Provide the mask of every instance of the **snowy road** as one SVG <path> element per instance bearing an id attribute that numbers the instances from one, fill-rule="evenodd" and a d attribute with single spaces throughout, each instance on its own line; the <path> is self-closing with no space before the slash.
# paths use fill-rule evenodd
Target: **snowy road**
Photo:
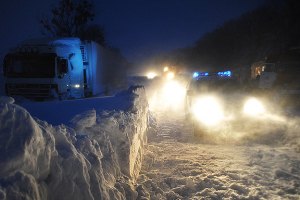
<path id="1" fill-rule="evenodd" d="M 289 145 L 263 145 L 255 143 L 250 143 L 246 145 L 230 144 L 206 144 L 194 138 L 190 128 L 184 121 L 183 115 L 178 113 L 162 112 L 155 112 L 157 121 L 157 135 L 151 136 L 145 151 L 145 155 L 143 164 L 138 183 L 139 199 L 154 199 L 300 199 L 300 155 L 298 150 Z"/>

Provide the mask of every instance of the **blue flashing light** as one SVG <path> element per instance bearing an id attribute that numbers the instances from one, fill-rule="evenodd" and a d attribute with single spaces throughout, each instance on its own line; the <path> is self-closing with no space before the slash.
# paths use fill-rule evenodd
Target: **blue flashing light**
<path id="1" fill-rule="evenodd" d="M 207 72 L 194 72 L 193 74 L 193 78 L 197 79 L 198 78 L 202 77 L 209 76 L 209 73 Z"/>
<path id="2" fill-rule="evenodd" d="M 200 75 L 201 77 L 206 76 L 210 75 L 209 74 L 208 72 L 201 72 Z"/>
<path id="3" fill-rule="evenodd" d="M 231 71 L 227 71 L 227 74 L 230 78 L 231 76 Z"/>
<path id="4" fill-rule="evenodd" d="M 199 77 L 200 73 L 199 75 L 199 72 L 194 72 L 193 74 L 193 78 L 195 78 Z"/>
<path id="5" fill-rule="evenodd" d="M 231 71 L 225 71 L 223 72 L 218 72 L 217 75 L 223 77 L 231 77 L 232 74 Z"/>

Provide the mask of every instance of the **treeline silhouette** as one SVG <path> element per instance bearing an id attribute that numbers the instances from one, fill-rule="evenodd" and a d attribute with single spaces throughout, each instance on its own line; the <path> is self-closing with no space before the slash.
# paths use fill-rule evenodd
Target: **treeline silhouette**
<path id="1" fill-rule="evenodd" d="M 208 33 L 195 42 L 194 46 L 176 50 L 160 59 L 167 60 L 176 65 L 186 66 L 190 68 L 194 68 L 206 70 L 209 69 L 236 68 L 249 66 L 256 61 L 262 60 L 267 56 L 271 54 L 276 54 L 284 52 L 292 48 L 300 47 L 300 1 L 296 0 L 290 0 L 274 1 L 274 0 L 251 12 L 245 14 L 236 19 L 227 22 L 222 26 L 213 31 Z"/>

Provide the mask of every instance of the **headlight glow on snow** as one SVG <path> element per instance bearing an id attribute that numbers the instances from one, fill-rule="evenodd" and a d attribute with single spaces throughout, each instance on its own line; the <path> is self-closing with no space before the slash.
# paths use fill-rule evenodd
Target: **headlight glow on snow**
<path id="1" fill-rule="evenodd" d="M 212 96 L 209 96 L 205 97 L 197 98 L 192 108 L 192 111 L 197 120 L 207 125 L 215 125 L 222 121 L 224 118 L 223 110 L 221 104 L 218 100 L 218 99 Z"/>
<path id="2" fill-rule="evenodd" d="M 252 116 L 257 116 L 261 114 L 264 114 L 265 112 L 265 108 L 261 101 L 260 101 L 255 98 L 251 98 L 249 99 L 248 99 L 244 105 L 244 106 L 243 110 L 245 114 Z"/>
<path id="3" fill-rule="evenodd" d="M 158 75 L 154 72 L 148 72 L 147 74 L 147 78 L 150 79 L 152 79 L 156 77 Z"/>

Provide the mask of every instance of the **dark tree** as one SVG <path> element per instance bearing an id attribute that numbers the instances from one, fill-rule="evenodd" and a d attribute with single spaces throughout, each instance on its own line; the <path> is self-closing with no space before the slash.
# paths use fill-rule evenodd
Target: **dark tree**
<path id="1" fill-rule="evenodd" d="M 104 31 L 103 27 L 99 25 L 93 24 L 94 25 L 89 25 L 81 35 L 81 38 L 87 40 L 91 40 L 97 42 L 97 43 L 103 45 L 101 46 L 106 46 L 105 38 L 104 35 Z"/>
<path id="2" fill-rule="evenodd" d="M 202 37 L 191 47 L 179 50 L 181 53 L 179 57 L 177 53 L 171 52 L 169 55 L 169 60 L 178 62 L 178 58 L 180 58 L 182 63 L 190 68 L 196 68 L 216 70 L 229 67 L 234 68 L 249 67 L 252 63 L 263 60 L 270 55 L 283 53 L 291 49 L 300 48 L 300 11 L 300 0 L 271 0 L 264 5 L 235 19 L 228 21 L 218 28 L 206 34 Z"/>
<path id="3" fill-rule="evenodd" d="M 44 17 L 40 22 L 44 30 L 44 34 L 47 34 L 54 37 L 80 37 L 85 30 L 88 23 L 93 20 L 94 14 L 93 9 L 93 5 L 90 1 L 86 0 L 60 0 L 58 5 L 51 9 L 51 18 Z"/>

